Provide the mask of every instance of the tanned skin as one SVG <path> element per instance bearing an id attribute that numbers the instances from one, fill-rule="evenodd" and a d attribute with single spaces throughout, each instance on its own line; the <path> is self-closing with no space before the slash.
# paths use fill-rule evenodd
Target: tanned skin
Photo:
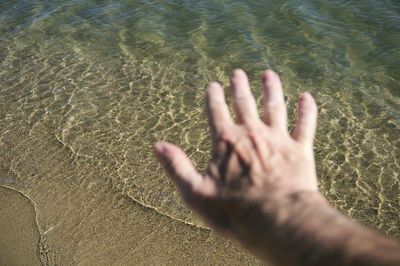
<path id="1" fill-rule="evenodd" d="M 190 207 L 203 217 L 208 224 L 221 234 L 235 239 L 268 263 L 277 265 L 400 265 L 400 244 L 393 240 L 376 232 L 363 227 L 340 213 L 330 205 L 318 190 L 313 151 L 313 141 L 317 124 L 317 106 L 311 95 L 306 92 L 299 98 L 297 123 L 292 136 L 287 129 L 287 114 L 281 82 L 277 74 L 269 70 L 264 72 L 262 78 L 264 97 L 264 119 L 260 120 L 246 75 L 242 70 L 235 70 L 231 77 L 231 91 L 237 123 L 233 122 L 226 104 L 223 90 L 218 83 L 211 83 L 207 90 L 207 108 L 213 141 L 212 156 L 205 174 L 197 172 L 192 163 L 181 149 L 169 143 L 161 142 L 155 144 L 154 149 L 156 156 L 180 190 L 183 198 Z"/>

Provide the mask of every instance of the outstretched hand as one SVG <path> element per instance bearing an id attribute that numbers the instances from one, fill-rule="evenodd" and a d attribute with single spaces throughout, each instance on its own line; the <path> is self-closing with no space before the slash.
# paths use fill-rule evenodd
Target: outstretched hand
<path id="1" fill-rule="evenodd" d="M 212 83 L 207 90 L 207 109 L 213 140 L 211 160 L 205 173 L 199 173 L 183 151 L 172 144 L 161 142 L 155 144 L 154 149 L 156 156 L 180 190 L 186 203 L 201 215 L 208 224 L 222 234 L 233 237 L 256 254 L 270 263 L 285 265 L 400 265 L 400 243 L 381 235 L 350 220 L 332 207 L 318 190 L 312 146 L 317 122 L 317 107 L 311 95 L 306 92 L 299 98 L 297 122 L 292 137 L 288 132 L 286 123 L 287 117 L 281 82 L 277 74 L 271 71 L 264 71 L 262 78 L 264 97 L 264 118 L 262 122 L 259 118 L 255 101 L 251 93 L 246 74 L 241 70 L 235 70 L 231 78 L 231 91 L 237 123 L 233 122 L 225 102 L 223 88 L 217 83 Z"/>
<path id="2" fill-rule="evenodd" d="M 246 74 L 241 70 L 235 70 L 231 77 L 231 91 L 237 123 L 233 122 L 226 104 L 223 90 L 218 83 L 211 83 L 207 89 L 207 107 L 213 142 L 212 149 L 212 157 L 205 173 L 199 173 L 194 167 L 192 163 L 181 149 L 169 143 L 161 142 L 155 144 L 154 149 L 156 156 L 180 190 L 184 199 L 188 205 L 198 212 L 211 226 L 223 233 L 235 236 L 237 232 L 236 224 L 244 221 L 234 221 L 241 212 L 245 212 L 247 202 L 269 200 L 276 201 L 294 194 L 305 191 L 317 191 L 317 185 L 314 160 L 312 148 L 316 128 L 317 116 L 317 108 L 314 100 L 310 94 L 306 92 L 299 98 L 297 123 L 292 137 L 287 131 L 287 114 L 281 82 L 277 74 L 269 70 L 265 71 L 262 76 L 262 81 L 264 96 L 264 121 L 260 121 L 255 101 L 251 93 Z"/>

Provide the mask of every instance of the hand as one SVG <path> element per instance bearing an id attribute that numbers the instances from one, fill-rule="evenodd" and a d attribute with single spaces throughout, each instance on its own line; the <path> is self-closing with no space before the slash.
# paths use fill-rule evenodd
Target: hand
<path id="1" fill-rule="evenodd" d="M 235 219 L 250 201 L 263 201 L 268 200 L 278 201 L 293 194 L 305 191 L 318 191 L 312 147 L 316 128 L 317 110 L 315 102 L 309 93 L 304 93 L 299 100 L 298 111 L 298 118 L 293 136 L 289 135 L 286 123 L 287 117 L 282 86 L 278 75 L 272 71 L 264 71 L 262 78 L 264 97 L 264 123 L 259 118 L 255 101 L 251 93 L 246 74 L 241 70 L 235 70 L 231 78 L 231 92 L 237 120 L 237 125 L 232 120 L 225 102 L 223 88 L 217 83 L 210 84 L 207 90 L 207 108 L 213 140 L 212 157 L 209 163 L 206 173 L 202 174 L 196 171 L 192 163 L 181 149 L 171 144 L 162 142 L 155 144 L 154 149 L 157 158 L 180 189 L 183 197 L 187 204 L 195 210 L 213 227 L 217 228 L 220 232 L 235 236 Z"/>
<path id="2" fill-rule="evenodd" d="M 213 83 L 207 88 L 207 108 L 213 140 L 212 157 L 205 174 L 198 173 L 186 155 L 180 148 L 168 143 L 157 143 L 154 147 L 155 154 L 168 173 L 179 188 L 185 201 L 204 218 L 206 222 L 220 233 L 233 237 L 256 254 L 270 263 L 284 265 L 400 265 L 400 243 L 397 242 L 353 222 L 333 208 L 318 191 L 312 147 L 316 128 L 317 112 L 316 104 L 309 93 L 304 93 L 300 98 L 298 106 L 298 117 L 293 136 L 289 135 L 286 126 L 286 110 L 281 83 L 278 76 L 272 71 L 265 71 L 262 78 L 264 97 L 264 122 L 260 121 L 255 102 L 250 90 L 246 75 L 242 70 L 235 70 L 231 78 L 231 92 L 237 120 L 237 125 L 232 121 L 225 102 L 223 90 L 219 84 Z"/>

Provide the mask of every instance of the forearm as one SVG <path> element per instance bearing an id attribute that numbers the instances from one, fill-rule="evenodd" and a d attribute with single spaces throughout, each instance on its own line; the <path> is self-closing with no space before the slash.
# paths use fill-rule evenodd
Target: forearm
<path id="1" fill-rule="evenodd" d="M 306 192 L 284 197 L 280 200 L 267 200 L 264 204 L 255 203 L 243 217 L 234 217 L 238 220 L 243 219 L 249 220 L 240 224 L 249 224 L 249 228 L 237 225 L 235 234 L 242 243 L 261 257 L 280 265 L 400 265 L 400 244 L 378 233 L 363 227 L 340 213 L 331 206 L 320 193 Z M 257 204 L 264 207 L 258 209 Z"/>

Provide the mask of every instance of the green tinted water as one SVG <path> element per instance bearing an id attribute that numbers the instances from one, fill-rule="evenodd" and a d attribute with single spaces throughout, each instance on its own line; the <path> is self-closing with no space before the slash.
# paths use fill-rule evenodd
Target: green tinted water
<path id="1" fill-rule="evenodd" d="M 134 257 L 140 262 L 205 263 L 204 257 L 223 263 L 255 262 L 253 258 L 218 238 L 201 224 L 183 204 L 176 190 L 153 158 L 151 145 L 159 139 L 179 144 L 189 154 L 199 169 L 205 169 L 208 160 L 209 140 L 204 104 L 204 87 L 216 79 L 228 90 L 228 77 L 234 68 L 242 68 L 248 73 L 254 93 L 261 109 L 262 95 L 259 78 L 264 69 L 271 68 L 279 73 L 283 81 L 292 128 L 294 122 L 296 101 L 301 92 L 309 90 L 319 104 L 319 124 L 315 147 L 320 188 L 333 204 L 364 224 L 396 237 L 400 237 L 400 88 L 400 4 L 395 1 L 273 1 L 147 1 L 0 1 L 0 185 L 20 191 L 34 203 L 40 235 L 41 263 L 57 264 L 72 259 L 72 263 L 90 263 L 96 257 L 106 264 L 127 262 Z M 187 250 L 183 253 L 180 243 L 189 243 L 203 255 L 195 256 Z"/>

